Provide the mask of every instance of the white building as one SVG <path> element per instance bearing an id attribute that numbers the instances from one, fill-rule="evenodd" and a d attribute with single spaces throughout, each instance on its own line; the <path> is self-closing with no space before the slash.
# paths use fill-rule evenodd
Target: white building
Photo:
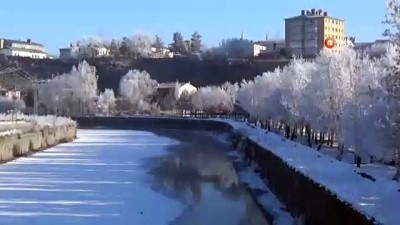
<path id="1" fill-rule="evenodd" d="M 77 46 L 69 45 L 71 46 L 67 48 L 63 48 L 59 49 L 60 53 L 60 58 L 66 59 L 67 58 L 89 58 L 106 57 L 110 56 L 110 51 L 107 47 L 94 46 L 88 45 L 90 46 L 81 46 L 75 45 Z"/>
<path id="2" fill-rule="evenodd" d="M 4 39 L 0 39 L 0 54 L 3 54 L 7 56 L 27 57 L 31 58 L 38 59 L 48 58 L 48 54 L 45 51 L 45 47 L 42 45 L 31 41 L 31 39 L 27 39 L 27 41 L 14 40 Z"/>
<path id="3" fill-rule="evenodd" d="M 152 52 L 151 57 L 154 58 L 172 58 L 174 57 L 174 53 L 169 50 L 171 49 L 167 48 L 158 48 L 152 47 L 151 50 Z"/>
<path id="4" fill-rule="evenodd" d="M 266 46 L 266 50 L 263 50 L 262 53 L 277 53 L 285 49 L 285 41 L 284 39 L 282 39 L 277 40 L 268 40 L 258 41 L 255 43 L 264 46 Z"/>
<path id="5" fill-rule="evenodd" d="M 16 100 L 21 98 L 21 92 L 16 90 L 10 90 L 0 87 L 0 96 L 7 98 L 11 100 Z"/>
<path id="6" fill-rule="evenodd" d="M 79 54 L 79 47 L 77 46 L 73 46 L 71 43 L 70 47 L 65 48 L 61 48 L 59 49 L 60 53 L 60 55 L 59 57 L 63 59 L 73 58 L 77 58 Z"/>
<path id="7" fill-rule="evenodd" d="M 228 58 L 247 58 L 252 57 L 250 58 L 256 57 L 262 52 L 267 50 L 267 47 L 263 45 L 257 43 L 253 43 L 252 41 L 241 39 L 235 39 L 230 42 L 228 46 L 225 47 L 224 51 L 226 51 L 225 53 Z"/>
<path id="8" fill-rule="evenodd" d="M 189 82 L 187 83 L 180 84 L 179 93 L 179 97 L 185 92 L 189 94 L 190 95 L 195 93 L 196 91 L 197 93 L 197 88 L 194 86 Z"/>
<path id="9" fill-rule="evenodd" d="M 254 57 L 258 57 L 256 56 L 260 55 L 261 52 L 267 51 L 267 46 L 262 45 L 260 44 L 256 44 L 254 43 L 252 47 L 253 47 L 252 52 L 252 56 Z"/>

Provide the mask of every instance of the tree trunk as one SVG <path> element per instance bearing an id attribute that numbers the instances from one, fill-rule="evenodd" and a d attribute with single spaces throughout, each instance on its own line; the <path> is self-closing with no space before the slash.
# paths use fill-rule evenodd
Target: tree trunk
<path id="1" fill-rule="evenodd" d="M 318 144 L 318 132 L 314 132 L 314 144 Z"/>
<path id="2" fill-rule="evenodd" d="M 344 144 L 340 143 L 342 144 L 338 144 L 338 154 L 336 158 L 338 161 L 342 161 L 343 160 L 344 150 Z"/>
<path id="3" fill-rule="evenodd" d="M 393 178 L 394 181 L 399 181 L 400 179 L 400 150 L 397 150 L 397 155 L 396 153 L 397 157 L 397 169 L 396 173 Z"/>
<path id="4" fill-rule="evenodd" d="M 320 151 L 321 150 L 323 143 L 324 145 L 325 139 L 325 134 L 326 133 L 322 132 L 320 134 L 320 142 L 318 146 L 317 151 Z"/>
<path id="5" fill-rule="evenodd" d="M 305 129 L 306 129 L 307 138 L 308 146 L 311 147 L 312 147 L 312 138 L 314 137 L 311 137 L 311 129 L 310 124 L 307 124 Z"/>
<path id="6" fill-rule="evenodd" d="M 285 125 L 285 136 L 288 140 L 290 136 L 290 126 L 289 125 Z"/>
<path id="7" fill-rule="evenodd" d="M 360 156 L 356 155 L 355 157 L 357 157 L 355 159 L 357 167 L 358 168 L 360 168 L 362 162 L 362 158 Z"/>
<path id="8" fill-rule="evenodd" d="M 269 120 L 267 120 L 267 125 L 266 123 L 267 127 L 267 130 L 270 131 L 271 131 L 271 121 Z"/>
<path id="9" fill-rule="evenodd" d="M 295 140 L 293 139 L 297 138 L 297 125 L 294 125 L 291 136 L 291 140 Z"/>
<path id="10" fill-rule="evenodd" d="M 332 130 L 331 134 L 329 140 L 330 138 L 329 147 L 332 148 L 333 148 L 334 136 L 334 131 Z"/>

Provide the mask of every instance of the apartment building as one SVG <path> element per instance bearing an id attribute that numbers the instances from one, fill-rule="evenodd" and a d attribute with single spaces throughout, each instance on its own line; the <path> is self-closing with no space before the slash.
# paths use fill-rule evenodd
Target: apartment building
<path id="1" fill-rule="evenodd" d="M 313 10 L 301 10 L 301 15 L 285 19 L 285 47 L 287 56 L 294 56 L 292 55 L 307 57 L 314 57 L 323 49 L 327 49 L 331 51 L 339 51 L 345 44 L 345 21 L 341 19 L 331 17 L 327 14 L 329 13 L 322 10 L 311 9 Z M 336 44 L 333 48 L 328 49 L 324 44 L 326 39 L 333 38 Z"/>

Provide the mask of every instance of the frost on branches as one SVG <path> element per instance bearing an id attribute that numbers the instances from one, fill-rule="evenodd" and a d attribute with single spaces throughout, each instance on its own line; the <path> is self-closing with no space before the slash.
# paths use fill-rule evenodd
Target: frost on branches
<path id="1" fill-rule="evenodd" d="M 385 53 L 378 58 L 374 58 L 347 48 L 340 53 L 335 53 L 324 51 L 312 62 L 301 59 L 295 59 L 286 67 L 269 72 L 257 77 L 251 81 L 243 81 L 237 93 L 236 98 L 242 108 L 249 112 L 252 117 L 266 122 L 267 128 L 279 131 L 284 125 L 286 137 L 294 139 L 300 134 L 301 137 L 306 136 L 307 142 L 311 147 L 318 134 L 320 142 L 316 148 L 320 149 L 323 144 L 333 145 L 333 139 L 338 145 L 338 154 L 337 159 L 341 161 L 345 148 L 355 151 L 356 155 L 365 159 L 373 158 L 386 161 L 395 160 L 399 161 L 400 133 L 400 75 L 399 55 L 398 46 L 391 44 L 387 44 Z M 223 92 L 216 87 L 200 88 L 198 95 L 205 96 L 193 102 L 197 107 L 202 109 L 218 105 L 218 99 L 224 99 Z"/>
<path id="2" fill-rule="evenodd" d="M 191 102 L 194 108 L 201 111 L 209 113 L 229 113 L 233 111 L 236 99 L 236 93 L 238 88 L 237 84 L 232 85 L 232 84 L 226 83 L 220 87 L 218 86 L 203 87 L 198 90 L 192 97 Z"/>
<path id="3" fill-rule="evenodd" d="M 129 101 L 131 110 L 139 113 L 142 112 L 148 112 L 156 108 L 152 101 L 156 88 L 158 84 L 156 80 L 151 79 L 150 75 L 146 71 L 132 70 L 125 75 L 121 78 L 119 87 L 120 95 L 125 98 Z"/>
<path id="4" fill-rule="evenodd" d="M 75 65 L 70 72 L 55 77 L 39 87 L 39 91 L 38 102 L 44 107 L 45 113 L 51 112 L 56 113 L 58 112 L 69 115 L 74 115 L 79 114 L 79 115 L 91 113 L 94 111 L 94 101 L 97 96 L 97 81 L 98 77 L 96 74 L 96 68 L 90 65 L 85 61 L 81 62 L 76 69 Z"/>
<path id="5" fill-rule="evenodd" d="M 111 89 L 105 89 L 105 91 L 99 95 L 98 101 L 97 105 L 100 112 L 101 113 L 107 115 L 111 114 L 115 109 L 116 105 L 116 99 L 114 93 L 115 92 Z"/>

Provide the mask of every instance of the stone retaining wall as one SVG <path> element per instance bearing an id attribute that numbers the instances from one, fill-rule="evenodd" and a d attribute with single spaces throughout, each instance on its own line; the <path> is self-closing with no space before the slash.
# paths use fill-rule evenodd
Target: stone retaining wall
<path id="1" fill-rule="evenodd" d="M 43 150 L 59 143 L 68 142 L 73 141 L 76 137 L 77 129 L 75 125 L 67 125 L 54 128 L 46 127 L 39 131 L 34 131 L 21 134 L 17 134 L 8 136 L 4 136 L 0 137 L 0 163 L 9 161 L 13 159 L 24 155 L 28 155 L 37 151 Z"/>
<path id="2" fill-rule="evenodd" d="M 273 152 L 258 145 L 251 140 L 247 139 L 247 146 L 245 150 L 245 154 L 251 157 L 260 167 L 263 180 L 267 181 L 267 184 L 270 189 L 288 208 L 291 213 L 297 216 L 302 215 L 306 225 L 371 225 L 375 224 L 373 220 L 368 218 L 350 206 L 350 204 L 340 200 L 332 193 L 319 184 L 290 167 L 280 158 L 276 156 Z"/>

